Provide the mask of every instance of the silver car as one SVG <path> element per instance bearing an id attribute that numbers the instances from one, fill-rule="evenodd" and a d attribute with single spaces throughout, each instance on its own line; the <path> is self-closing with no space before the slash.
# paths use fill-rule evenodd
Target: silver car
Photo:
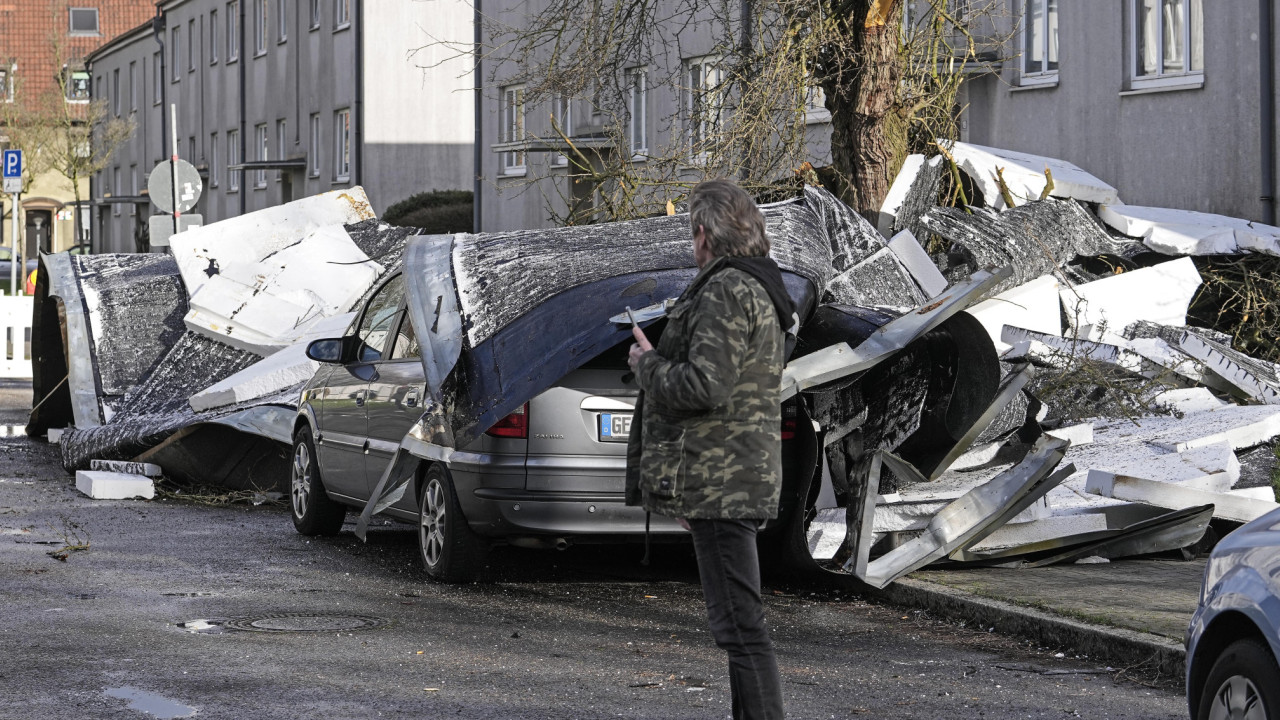
<path id="1" fill-rule="evenodd" d="M 626 441 L 638 388 L 629 379 L 624 344 L 578 368 L 490 428 L 479 440 L 453 454 L 451 462 L 424 464 L 403 498 L 386 512 L 393 517 L 417 524 L 423 563 L 429 575 L 446 582 L 472 578 L 489 547 L 499 541 L 514 545 L 562 548 L 573 541 L 602 541 L 643 537 L 645 512 L 623 505 Z M 343 356 L 323 365 L 302 393 L 293 446 L 291 501 L 295 529 L 306 535 L 336 534 L 348 508 L 363 508 L 403 438 L 420 415 L 426 385 L 418 346 L 406 311 L 403 275 L 394 275 L 372 296 L 348 333 Z M 673 521 L 653 517 L 651 531 L 662 536 L 684 532 Z"/>

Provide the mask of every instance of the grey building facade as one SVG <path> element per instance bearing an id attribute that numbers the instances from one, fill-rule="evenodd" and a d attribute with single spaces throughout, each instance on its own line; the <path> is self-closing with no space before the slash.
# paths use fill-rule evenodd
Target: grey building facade
<path id="1" fill-rule="evenodd" d="M 989 8 L 985 2 L 951 1 L 953 13 L 983 6 L 987 13 L 974 25 L 984 37 L 1000 44 L 993 62 L 970 68 L 961 92 L 961 137 L 964 141 L 1069 160 L 1116 187 L 1124 203 L 1214 212 L 1257 221 L 1272 221 L 1275 190 L 1265 179 L 1275 176 L 1274 117 L 1261 99 L 1275 96 L 1274 86 L 1265 86 L 1264 65 L 1275 75 L 1275 19 L 1260 16 L 1261 3 L 1210 4 L 1202 0 L 1006 0 Z M 568 170 L 553 163 L 557 153 L 531 151 L 512 162 L 513 126 L 526 137 L 546 136 L 553 107 L 523 107 L 523 121 L 512 122 L 512 87 L 504 86 L 500 78 L 483 95 L 483 228 L 493 230 L 551 225 Z M 664 135 L 687 131 L 678 123 L 689 81 L 677 86 L 650 86 L 644 110 L 650 141 L 662 143 Z M 677 36 L 679 45 L 657 53 L 671 63 L 687 64 L 711 52 L 718 29 L 687 26 Z M 809 130 L 810 161 L 817 167 L 829 162 L 829 127 L 820 111 L 814 111 Z M 522 13 L 534 14 L 522 0 L 501 0 L 491 12 L 511 24 Z"/>
<path id="2" fill-rule="evenodd" d="M 93 180 L 95 252 L 134 252 L 136 235 L 156 209 L 143 199 L 148 173 L 173 152 L 167 128 L 171 105 L 176 105 L 177 155 L 196 166 L 204 180 L 204 194 L 194 210 L 207 223 L 327 191 L 362 185 L 379 215 L 390 204 L 425 190 L 472 188 L 474 122 L 470 57 L 458 57 L 440 41 L 471 41 L 473 8 L 463 0 L 431 0 L 427 2 L 378 2 L 371 0 L 171 0 L 159 4 L 156 21 L 113 39 L 88 58 L 94 97 L 105 98 L 114 114 L 133 113 L 137 130 Z"/>

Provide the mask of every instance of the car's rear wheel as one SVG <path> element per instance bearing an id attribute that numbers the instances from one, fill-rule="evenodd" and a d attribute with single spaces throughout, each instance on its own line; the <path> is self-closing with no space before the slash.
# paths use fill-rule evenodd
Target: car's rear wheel
<path id="1" fill-rule="evenodd" d="M 1232 643 L 1216 660 L 1205 683 L 1197 716 L 1198 720 L 1280 720 L 1280 671 L 1273 656 L 1260 640 L 1244 639 Z"/>
<path id="2" fill-rule="evenodd" d="M 429 575 L 436 580 L 453 583 L 473 580 L 483 566 L 486 548 L 467 523 L 461 511 L 451 479 L 446 469 L 441 464 L 432 464 L 424 474 L 419 495 L 419 546 L 424 567 Z"/>
<path id="3" fill-rule="evenodd" d="M 333 535 L 339 533 L 345 517 L 345 507 L 329 497 L 325 491 L 318 464 L 318 458 L 310 429 L 305 427 L 298 431 L 294 438 L 290 494 L 293 520 L 296 531 L 304 535 Z"/>

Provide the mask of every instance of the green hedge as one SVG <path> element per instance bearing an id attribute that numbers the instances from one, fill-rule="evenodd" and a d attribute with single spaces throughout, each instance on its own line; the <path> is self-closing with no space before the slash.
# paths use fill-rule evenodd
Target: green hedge
<path id="1" fill-rule="evenodd" d="M 472 232 L 473 195 L 471 191 L 459 190 L 441 190 L 415 194 L 390 206 L 382 216 L 382 220 L 392 225 L 419 228 L 431 234 L 462 232 Z"/>

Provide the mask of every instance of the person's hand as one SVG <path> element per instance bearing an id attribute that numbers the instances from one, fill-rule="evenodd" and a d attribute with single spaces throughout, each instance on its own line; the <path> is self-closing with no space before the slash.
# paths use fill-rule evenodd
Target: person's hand
<path id="1" fill-rule="evenodd" d="M 632 332 L 637 342 L 631 346 L 629 354 L 628 363 L 632 372 L 638 372 L 638 364 L 640 357 L 654 348 L 647 338 L 642 329 L 637 326 L 632 328 Z"/>

